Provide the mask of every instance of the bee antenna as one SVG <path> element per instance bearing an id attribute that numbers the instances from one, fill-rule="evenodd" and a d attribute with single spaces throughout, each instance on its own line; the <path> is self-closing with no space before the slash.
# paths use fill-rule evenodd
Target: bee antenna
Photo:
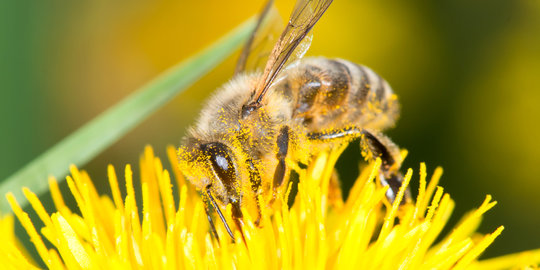
<path id="1" fill-rule="evenodd" d="M 219 207 L 215 201 L 210 191 L 209 186 L 206 190 L 206 193 L 208 196 L 214 209 L 215 209 L 223 223 L 228 233 L 234 242 L 234 237 L 232 232 L 226 220 Z"/>

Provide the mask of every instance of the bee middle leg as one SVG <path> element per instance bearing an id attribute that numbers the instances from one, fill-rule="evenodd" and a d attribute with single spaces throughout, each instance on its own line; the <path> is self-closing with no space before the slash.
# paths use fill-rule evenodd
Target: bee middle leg
<path id="1" fill-rule="evenodd" d="M 371 132 L 367 130 L 356 127 L 347 127 L 347 128 L 331 130 L 322 132 L 311 132 L 307 134 L 308 139 L 318 141 L 330 141 L 338 139 L 350 138 L 351 139 L 360 138 L 363 152 L 363 155 L 369 160 L 373 160 L 378 157 L 381 158 L 382 164 L 379 174 L 381 184 L 390 186 L 386 195 L 386 197 L 392 204 L 395 199 L 403 180 L 403 178 L 399 170 L 401 166 L 402 158 L 398 147 L 387 137 L 382 134 Z M 408 189 L 405 194 L 405 198 L 404 202 L 410 201 L 411 195 Z"/>

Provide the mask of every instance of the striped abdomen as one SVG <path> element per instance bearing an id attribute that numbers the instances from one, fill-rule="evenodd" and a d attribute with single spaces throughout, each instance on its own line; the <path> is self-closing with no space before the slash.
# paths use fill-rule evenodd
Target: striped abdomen
<path id="1" fill-rule="evenodd" d="M 386 81 L 367 67 L 358 65 L 342 59 L 312 58 L 303 59 L 297 66 L 287 70 L 287 76 L 275 86 L 275 89 L 292 100 L 294 105 L 293 114 L 293 121 L 299 121 L 311 132 L 353 126 L 381 130 L 393 125 L 399 115 L 399 106 L 396 96 Z"/>

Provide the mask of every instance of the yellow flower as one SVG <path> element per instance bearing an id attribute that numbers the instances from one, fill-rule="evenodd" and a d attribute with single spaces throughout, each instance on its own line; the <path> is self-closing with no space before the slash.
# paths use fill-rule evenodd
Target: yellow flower
<path id="1" fill-rule="evenodd" d="M 341 200 L 339 191 L 330 181 L 336 160 L 343 149 L 338 149 L 318 155 L 306 169 L 297 168 L 300 180 L 294 203 L 290 209 L 285 202 L 278 210 L 266 209 L 262 228 L 255 226 L 252 218 L 244 211 L 244 241 L 237 230 L 235 243 L 231 241 L 221 223 L 216 222 L 219 241 L 210 234 L 202 200 L 186 182 L 176 167 L 172 166 L 178 190 L 173 189 L 169 172 L 163 169 L 160 159 L 155 157 L 151 148 L 147 147 L 141 161 L 140 188 L 134 189 L 131 166 L 126 166 L 124 175 L 126 194 L 122 196 L 115 170 L 109 165 L 108 173 L 112 197 L 97 193 L 87 173 L 72 167 L 66 182 L 80 209 L 72 210 L 65 205 L 55 179 L 49 179 L 50 189 L 56 208 L 55 212 L 49 215 L 34 194 L 27 189 L 23 191 L 41 220 L 40 235 L 36 229 L 38 221 L 31 221 L 18 205 L 10 193 L 7 197 L 15 213 L 28 233 L 41 259 L 47 268 L 56 269 L 251 269 L 439 269 L 457 268 L 484 269 L 523 267 L 540 262 L 540 250 L 482 261 L 476 259 L 503 230 L 502 225 L 490 234 L 482 235 L 475 232 L 484 213 L 495 205 L 489 194 L 479 208 L 471 212 L 443 239 L 436 242 L 450 215 L 455 204 L 437 183 L 443 171 L 438 167 L 428 183 L 425 165 L 421 164 L 419 174 L 420 187 L 415 203 L 400 205 L 404 189 L 400 190 L 396 200 L 391 206 L 385 199 L 386 188 L 377 185 L 375 176 L 380 164 L 378 160 L 364 169 L 356 181 L 346 201 Z M 12 237 L 12 221 L 9 217 L 0 222 L 3 243 L 0 247 L 1 263 L 15 269 L 26 269 L 35 267 Z M 170 163 L 175 164 L 176 156 L 174 148 L 168 147 Z M 413 174 L 410 168 L 405 175 L 404 186 L 409 184 Z M 224 211 L 230 218 L 230 207 Z"/>

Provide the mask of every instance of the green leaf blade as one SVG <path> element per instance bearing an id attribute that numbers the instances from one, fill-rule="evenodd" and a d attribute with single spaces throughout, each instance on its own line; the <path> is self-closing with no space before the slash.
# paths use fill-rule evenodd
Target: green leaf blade
<path id="1" fill-rule="evenodd" d="M 23 207 L 27 202 L 20 189 L 24 186 L 28 187 L 38 195 L 48 191 L 47 175 L 51 175 L 61 180 L 68 173 L 70 164 L 82 166 L 115 142 L 178 94 L 190 86 L 230 55 L 249 35 L 255 24 L 255 19 L 250 19 L 204 50 L 172 67 L 113 106 L 93 119 L 42 154 L 5 180 L 0 185 L 0 194 L 4 195 L 8 192 L 12 192 Z M 4 198 L 0 200 L 0 213 L 6 213 L 12 211 Z"/>

